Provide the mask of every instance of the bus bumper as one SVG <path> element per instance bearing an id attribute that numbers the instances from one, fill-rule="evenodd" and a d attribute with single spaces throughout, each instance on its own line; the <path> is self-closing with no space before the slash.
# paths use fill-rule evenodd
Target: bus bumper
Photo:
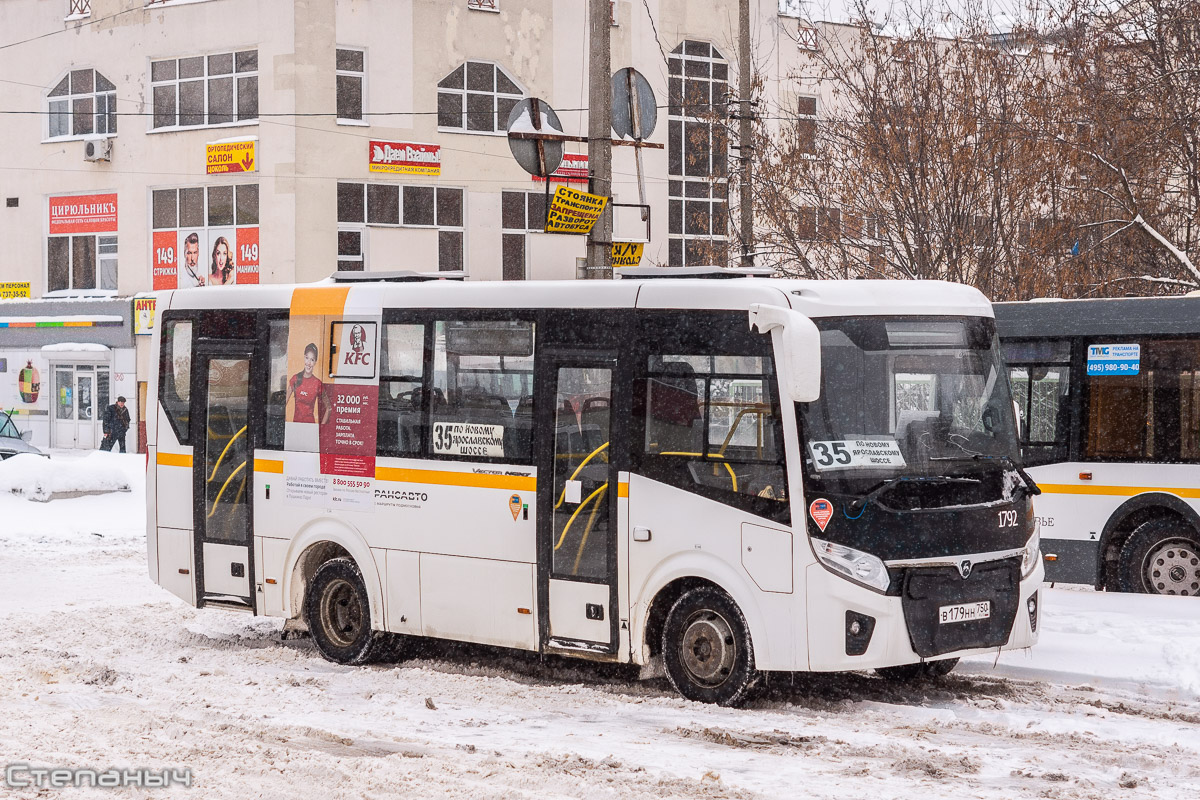
<path id="1" fill-rule="evenodd" d="M 932 596 L 925 610 L 899 596 L 887 596 L 858 585 L 814 564 L 807 567 L 809 668 L 813 671 L 848 671 L 900 665 L 1010 649 L 1028 648 L 1036 643 L 1040 629 L 1043 569 L 1040 562 L 1032 574 L 1013 589 L 995 593 L 990 604 L 995 616 L 986 622 L 937 622 L 938 598 Z M 964 600 L 988 600 L 984 593 L 977 597 L 968 595 Z M 964 641 L 963 647 L 955 648 L 954 641 Z M 978 645 L 982 638 L 987 638 L 986 646 Z"/>

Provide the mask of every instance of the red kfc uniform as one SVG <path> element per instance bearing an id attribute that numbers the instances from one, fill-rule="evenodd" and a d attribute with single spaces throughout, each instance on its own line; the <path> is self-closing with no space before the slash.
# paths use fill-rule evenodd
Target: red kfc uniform
<path id="1" fill-rule="evenodd" d="M 294 422 L 317 422 L 316 411 L 324 396 L 324 384 L 315 375 L 307 378 L 300 373 L 292 378 L 292 387 L 295 397 Z"/>

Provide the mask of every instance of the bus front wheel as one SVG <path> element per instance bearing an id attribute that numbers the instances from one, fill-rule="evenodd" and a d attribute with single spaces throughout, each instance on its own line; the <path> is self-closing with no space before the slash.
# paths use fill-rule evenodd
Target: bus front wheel
<path id="1" fill-rule="evenodd" d="M 360 570 L 355 562 L 348 558 L 334 558 L 320 565 L 309 583 L 304 605 L 306 621 L 315 644 L 323 656 L 334 662 L 353 665 L 368 663 L 384 657 L 390 649 L 394 635 L 371 629 L 369 597 Z"/>
<path id="2" fill-rule="evenodd" d="M 1200 596 L 1200 535 L 1191 527 L 1175 520 L 1160 518 L 1144 522 L 1136 528 L 1121 548 L 1118 565 L 1118 583 L 1121 591 L 1143 593 L 1188 596 Z"/>
<path id="3" fill-rule="evenodd" d="M 754 665 L 753 648 L 744 616 L 732 599 L 716 588 L 706 586 L 687 591 L 677 600 L 668 613 L 663 630 L 662 649 L 665 670 L 672 686 L 684 697 L 690 700 L 736 707 L 747 699 L 758 678 Z"/>

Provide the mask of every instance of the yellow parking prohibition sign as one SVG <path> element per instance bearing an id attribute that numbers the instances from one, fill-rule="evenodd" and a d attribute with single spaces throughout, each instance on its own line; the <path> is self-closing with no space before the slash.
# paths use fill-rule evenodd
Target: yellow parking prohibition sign
<path id="1" fill-rule="evenodd" d="M 608 198 L 560 185 L 556 191 L 548 211 L 545 233 L 587 234 L 604 210 Z"/>

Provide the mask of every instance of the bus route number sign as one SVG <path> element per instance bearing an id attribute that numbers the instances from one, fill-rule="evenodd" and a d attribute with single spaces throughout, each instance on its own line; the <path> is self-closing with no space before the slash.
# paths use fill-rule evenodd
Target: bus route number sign
<path id="1" fill-rule="evenodd" d="M 433 426 L 433 451 L 438 454 L 497 458 L 504 457 L 504 426 L 497 425 L 451 422 L 435 422 Z"/>
<path id="2" fill-rule="evenodd" d="M 1096 344 L 1088 345 L 1086 375 L 1091 376 L 1122 375 L 1137 375 L 1140 371 L 1140 344 L 1134 343 L 1125 343 L 1121 344 Z"/>

